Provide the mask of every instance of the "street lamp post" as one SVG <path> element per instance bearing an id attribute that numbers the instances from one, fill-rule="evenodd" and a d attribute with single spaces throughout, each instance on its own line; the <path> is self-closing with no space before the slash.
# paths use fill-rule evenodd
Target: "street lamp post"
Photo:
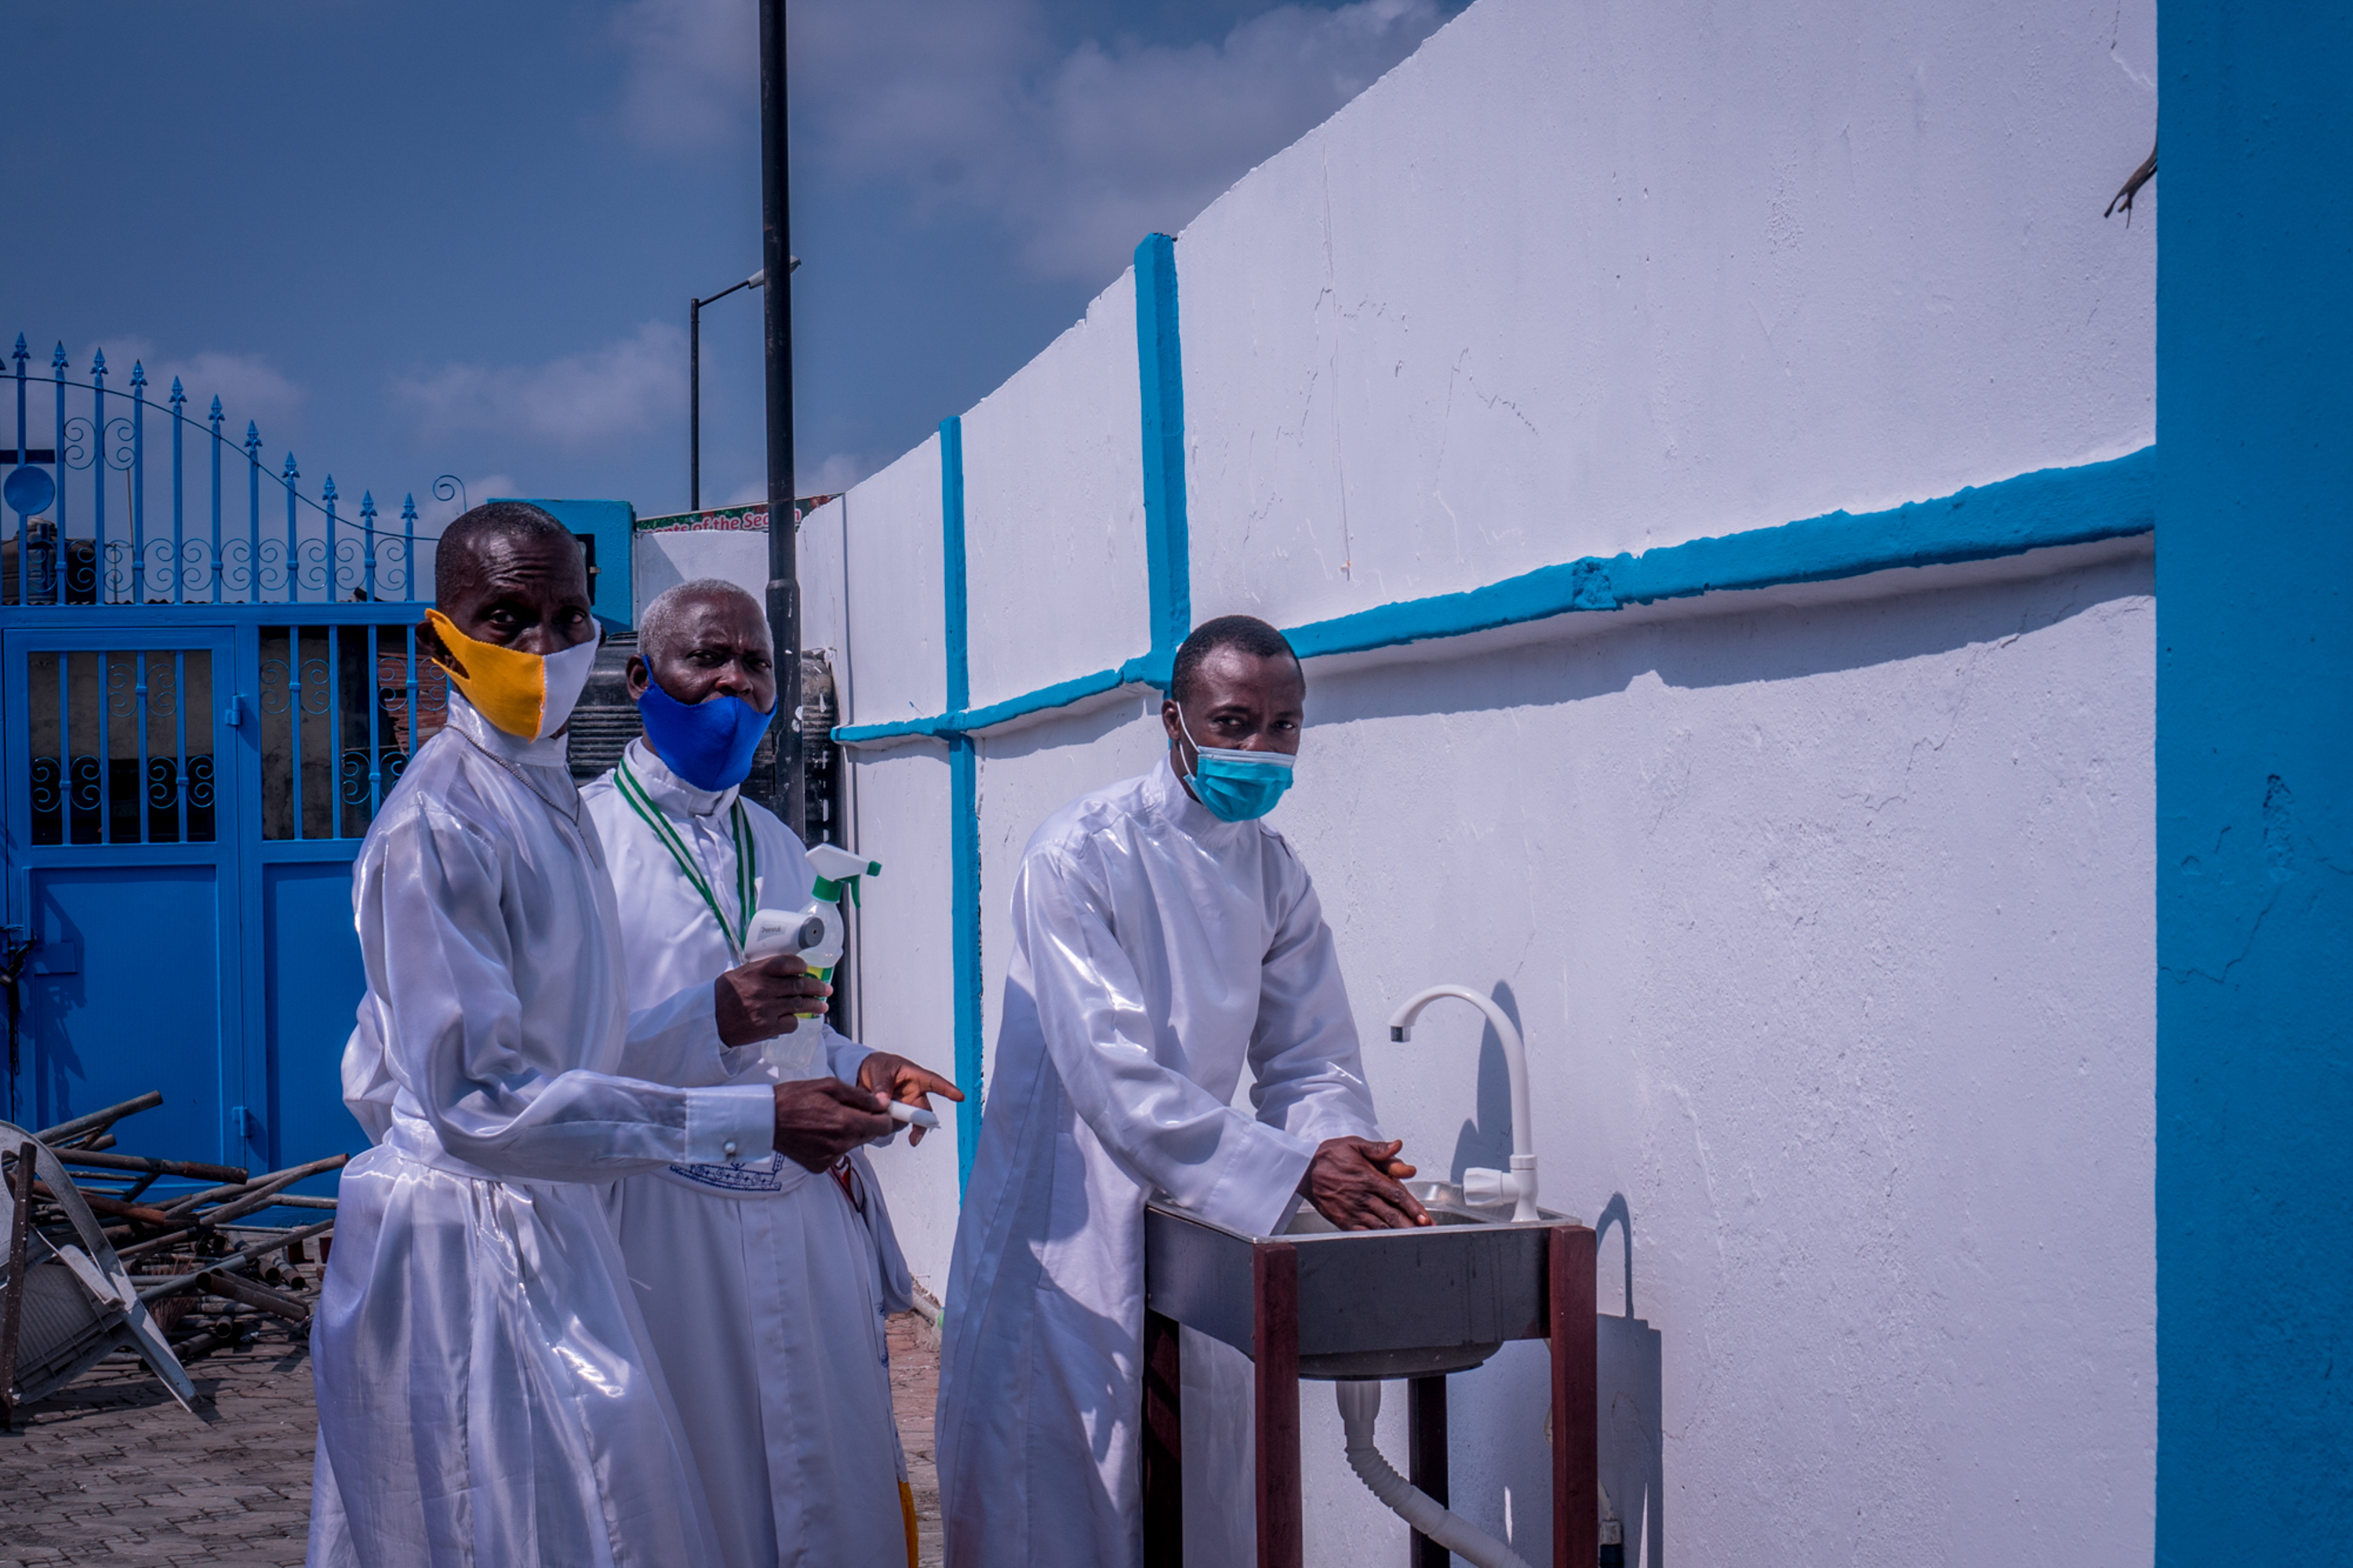
<path id="1" fill-rule="evenodd" d="M 766 588 L 766 609 L 775 652 L 779 715 L 770 792 L 772 806 L 794 832 L 806 838 L 803 733 L 801 724 L 801 635 L 797 562 L 787 148 L 787 43 L 784 0 L 760 0 L 764 235 L 765 387 L 769 579 Z"/>
<path id="2" fill-rule="evenodd" d="M 701 309 L 743 289 L 765 285 L 765 269 L 710 297 L 690 299 L 690 511 L 700 513 L 700 336 L 699 321 Z"/>

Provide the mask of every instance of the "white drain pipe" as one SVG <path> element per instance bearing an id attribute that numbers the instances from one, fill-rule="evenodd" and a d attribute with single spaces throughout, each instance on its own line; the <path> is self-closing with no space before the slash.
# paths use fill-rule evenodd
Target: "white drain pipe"
<path id="1" fill-rule="evenodd" d="M 1378 1381 L 1341 1382 L 1334 1384 L 1345 1435 L 1345 1455 L 1352 1468 L 1381 1502 L 1403 1518 L 1412 1529 L 1479 1568 L 1531 1568 L 1513 1549 L 1446 1509 L 1402 1478 L 1376 1446 L 1375 1436 L 1382 1387 Z"/>

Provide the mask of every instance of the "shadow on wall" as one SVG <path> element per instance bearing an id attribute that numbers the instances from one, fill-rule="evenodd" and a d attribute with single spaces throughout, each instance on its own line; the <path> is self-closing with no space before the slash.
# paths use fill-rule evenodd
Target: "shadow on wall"
<path id="1" fill-rule="evenodd" d="M 1600 1478 L 1609 1503 L 1622 1525 L 1626 1568 L 1664 1568 L 1663 1539 L 1662 1338 L 1661 1332 L 1634 1316 L 1630 1212 L 1623 1193 L 1614 1193 L 1597 1222 L 1598 1240 L 1604 1239 L 1614 1223 L 1623 1243 L 1625 1315 L 1598 1315 L 1597 1392 Z"/>
<path id="2" fill-rule="evenodd" d="M 1114 699 L 1060 715 L 1006 732 L 986 734 L 982 738 L 983 753 L 989 760 L 1013 760 L 1088 747 L 1138 721 L 1140 716 L 1157 717 L 1159 697 L 1155 692 L 1140 698 L 1123 693 Z M 1105 787 L 1119 780 L 1108 775 L 1100 781 Z"/>
<path id="3" fill-rule="evenodd" d="M 1478 1065 L 1474 1118 L 1465 1119 L 1459 1133 L 1450 1170 L 1450 1180 L 1460 1184 L 1467 1168 L 1478 1167 L 1508 1171 L 1513 1152 L 1509 1076 L 1501 1040 L 1492 1024 L 1482 1024 Z M 1525 1028 L 1510 983 L 1498 980 L 1490 995 L 1525 1037 Z"/>
<path id="4" fill-rule="evenodd" d="M 2008 581 L 1871 600 L 1643 622 L 1613 629 L 1599 615 L 1595 630 L 1615 633 L 1503 648 L 1464 658 L 1310 673 L 1310 720 L 1316 724 L 1551 706 L 1625 690 L 1646 673 L 1672 688 L 1703 688 L 1797 679 L 1951 652 L 2044 630 L 2114 599 L 2153 595 L 2153 560 L 2142 554 L 2038 579 Z"/>

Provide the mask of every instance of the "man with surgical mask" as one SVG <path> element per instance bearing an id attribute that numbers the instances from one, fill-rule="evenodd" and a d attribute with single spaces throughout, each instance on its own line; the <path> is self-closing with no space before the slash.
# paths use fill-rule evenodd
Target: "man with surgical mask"
<path id="1" fill-rule="evenodd" d="M 807 1132 L 806 1107 L 772 1084 L 731 1085 L 708 1068 L 723 1050 L 772 1036 L 825 1002 L 826 987 L 790 960 L 735 971 L 633 1019 L 628 1007 L 619 920 L 596 830 L 571 784 L 562 736 L 598 646 L 581 546 L 554 516 L 522 503 L 492 503 L 456 519 L 437 545 L 434 606 L 417 645 L 449 673 L 448 726 L 418 749 L 374 822 L 353 866 L 353 902 L 367 986 L 342 1065 L 345 1100 L 375 1145 L 348 1165 L 311 1343 L 320 1428 L 310 1546 L 313 1565 L 719 1564 L 721 1558 L 697 1469 L 627 1278 L 598 1184 L 677 1163 L 756 1160 Z M 881 1097 L 845 1086 L 832 1136 L 842 1150 L 892 1128 Z"/>
<path id="2" fill-rule="evenodd" d="M 758 1158 L 671 1165 L 615 1183 L 606 1199 L 636 1293 L 678 1405 L 729 1568 L 911 1568 L 913 1520 L 892 1407 L 882 1312 L 912 1306 L 905 1273 L 871 1167 L 839 1135 L 869 1128 L 874 1093 L 926 1107 L 930 1092 L 962 1099 L 954 1085 L 893 1054 L 867 1051 L 813 1016 L 702 1059 L 697 1082 L 774 1087 L 780 1111 L 776 1150 Z M 799 909 L 817 879 L 799 838 L 770 811 L 739 794 L 777 702 L 771 640 L 760 605 L 734 584 L 706 578 L 670 588 L 646 608 L 627 678 L 646 728 L 614 768 L 583 790 L 617 892 L 630 1007 L 658 1013 L 720 981 L 722 1012 L 756 908 Z"/>
<path id="3" fill-rule="evenodd" d="M 960 1219 L 951 1273 L 938 1425 L 943 1503 L 950 1568 L 1131 1568 L 1142 1559 L 1138 1434 L 1141 1417 L 1144 1205 L 1155 1194 L 1239 1232 L 1276 1233 L 1303 1197 L 1341 1228 L 1406 1227 L 1430 1221 L 1398 1180 L 1414 1173 L 1378 1134 L 1333 940 L 1308 875 L 1281 835 L 1260 821 L 1290 785 L 1303 723 L 1304 677 L 1287 642 L 1264 621 L 1234 615 L 1203 624 L 1178 649 L 1162 713 L 1167 757 L 1145 776 L 1093 792 L 1061 809 L 1031 836 L 1011 891 L 1012 950 L 982 1135 Z M 1237 1353 L 1190 1332 L 1184 1338 L 1188 1559 L 1220 1565 L 1251 1560 L 1246 1362 Z M 1229 1104 L 1247 1065 L 1255 1116 Z"/>

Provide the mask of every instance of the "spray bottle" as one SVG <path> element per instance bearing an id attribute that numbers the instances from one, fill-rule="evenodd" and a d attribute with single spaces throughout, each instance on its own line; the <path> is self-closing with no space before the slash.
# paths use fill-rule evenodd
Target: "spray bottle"
<path id="1" fill-rule="evenodd" d="M 795 909 L 758 908 L 746 932 L 744 957 L 748 963 L 786 954 L 799 958 L 819 980 L 828 980 L 842 953 L 846 928 L 839 903 L 846 891 L 853 904 L 859 901 L 860 878 L 881 874 L 881 864 L 830 844 L 820 843 L 810 848 L 807 855 L 816 875 L 807 902 Z M 895 1119 L 928 1128 L 939 1126 L 936 1116 L 919 1107 L 892 1101 L 889 1109 Z"/>
<path id="2" fill-rule="evenodd" d="M 881 865 L 830 844 L 820 843 L 809 849 L 808 857 L 816 876 L 807 903 L 795 909 L 761 908 L 755 911 L 745 936 L 744 957 L 747 963 L 786 954 L 799 958 L 819 980 L 828 980 L 844 948 L 845 925 L 839 905 L 845 890 L 855 903 L 860 877 L 880 874 Z"/>

